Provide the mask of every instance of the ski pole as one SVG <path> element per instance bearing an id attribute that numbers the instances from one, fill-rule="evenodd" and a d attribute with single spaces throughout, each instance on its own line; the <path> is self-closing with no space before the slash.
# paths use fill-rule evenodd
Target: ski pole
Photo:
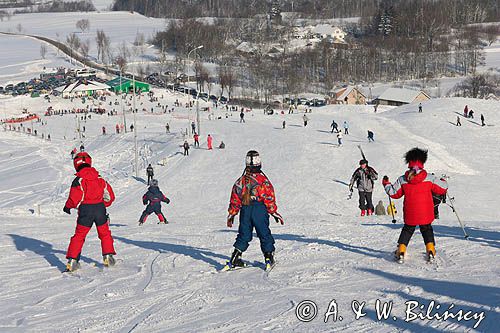
<path id="1" fill-rule="evenodd" d="M 392 222 L 394 225 L 396 222 L 396 220 L 394 214 L 394 206 L 392 204 L 392 200 L 389 194 L 388 196 L 389 200 L 389 204 L 391 208 Z"/>
<path id="2" fill-rule="evenodd" d="M 464 233 L 465 240 L 466 239 L 470 238 L 469 237 L 459 216 L 455 208 L 454 203 L 454 198 L 452 197 L 447 193 L 447 197 L 450 203 L 449 205 L 452 210 L 455 214 L 460 225 Z"/>

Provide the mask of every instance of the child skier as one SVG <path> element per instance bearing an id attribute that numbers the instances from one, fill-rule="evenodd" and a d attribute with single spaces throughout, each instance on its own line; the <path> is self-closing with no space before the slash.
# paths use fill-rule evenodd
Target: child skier
<path id="1" fill-rule="evenodd" d="M 273 216 L 277 223 L 284 224 L 283 218 L 277 211 L 274 189 L 271 183 L 261 170 L 261 160 L 258 152 L 252 150 L 247 153 L 246 158 L 246 167 L 244 173 L 235 183 L 232 189 L 231 197 L 228 212 L 227 226 L 231 228 L 234 222 L 234 217 L 240 212 L 238 233 L 231 258 L 227 263 L 223 270 L 228 270 L 239 267 L 244 267 L 245 265 L 241 257 L 243 252 L 246 251 L 252 238 L 254 227 L 260 240 L 261 249 L 264 255 L 266 266 L 266 270 L 271 270 L 275 263 L 274 256 L 274 240 L 269 227 L 269 215 Z"/>
<path id="2" fill-rule="evenodd" d="M 165 217 L 161 211 L 161 202 L 170 203 L 170 201 L 161 191 L 158 186 L 158 180 L 154 179 L 151 181 L 151 185 L 148 190 L 143 196 L 142 200 L 144 205 L 147 205 L 146 209 L 143 212 L 139 220 L 139 226 L 141 226 L 146 220 L 149 215 L 153 213 L 157 215 L 160 222 L 158 223 L 169 224 Z"/>
<path id="3" fill-rule="evenodd" d="M 434 219 L 434 213 L 433 194 L 438 195 L 446 195 L 447 191 L 447 182 L 443 179 L 439 179 L 433 175 L 427 173 L 424 167 L 428 154 L 427 150 L 423 150 L 418 148 L 413 148 L 405 154 L 405 159 L 408 164 L 409 170 L 393 184 L 391 184 L 388 177 L 384 176 L 382 183 L 388 195 L 394 199 L 398 199 L 405 195 L 403 206 L 404 216 L 404 226 L 401 232 L 398 242 L 398 247 L 395 253 L 396 259 L 401 263 L 403 262 L 407 246 L 418 224 L 419 227 L 425 243 L 428 260 L 432 261 L 436 255 L 433 229 L 431 224 Z"/>
<path id="4" fill-rule="evenodd" d="M 79 262 L 81 251 L 85 241 L 86 236 L 95 222 L 98 234 L 101 244 L 104 266 L 113 266 L 115 263 L 114 255 L 116 254 L 113 244 L 113 240 L 109 226 L 106 208 L 112 204 L 115 198 L 112 188 L 98 173 L 92 166 L 92 160 L 89 154 L 85 152 L 79 152 L 74 158 L 73 162 L 76 172 L 76 178 L 73 180 L 68 198 L 63 209 L 64 213 L 71 214 L 71 209 L 78 209 L 77 225 L 75 233 L 71 240 L 68 248 L 66 257 L 68 261 L 66 268 L 67 271 L 74 271 L 80 267 Z"/>

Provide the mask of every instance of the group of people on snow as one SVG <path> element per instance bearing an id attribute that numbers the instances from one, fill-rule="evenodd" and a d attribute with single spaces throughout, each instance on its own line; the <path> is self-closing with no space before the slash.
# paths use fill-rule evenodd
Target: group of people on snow
<path id="1" fill-rule="evenodd" d="M 233 269 L 245 266 L 242 256 L 248 247 L 255 229 L 260 242 L 261 249 L 267 269 L 271 269 L 274 265 L 275 240 L 269 227 L 269 218 L 273 217 L 277 223 L 284 224 L 283 218 L 278 212 L 275 195 L 274 187 L 262 170 L 261 158 L 257 151 L 251 150 L 246 154 L 245 167 L 242 176 L 238 178 L 232 187 L 228 211 L 227 226 L 232 228 L 235 218 L 239 213 L 239 223 L 238 232 L 230 259 L 226 264 L 225 269 Z M 435 212 L 436 200 L 442 201 L 447 192 L 447 182 L 427 172 L 424 167 L 428 155 L 427 151 L 419 148 L 413 148 L 404 155 L 408 170 L 392 184 L 387 176 L 382 177 L 382 185 L 386 193 L 393 199 L 398 199 L 404 196 L 403 208 L 404 214 L 404 225 L 399 236 L 395 257 L 400 261 L 404 259 L 405 253 L 417 225 L 420 229 L 425 243 L 427 256 L 432 259 L 436 254 L 432 222 L 439 217 Z M 71 187 L 69 197 L 63 209 L 64 212 L 70 214 L 72 209 L 78 209 L 77 227 L 70 243 L 66 256 L 68 260 L 67 270 L 72 271 L 78 268 L 82 249 L 86 236 L 95 222 L 101 244 L 104 265 L 111 266 L 115 264 L 113 242 L 106 210 L 116 198 L 110 184 L 106 182 L 92 166 L 92 159 L 86 151 L 74 154 L 73 164 L 77 173 Z M 359 196 L 359 208 L 362 216 L 370 216 L 375 212 L 382 215 L 384 211 L 380 201 L 375 209 L 372 200 L 372 193 L 379 173 L 364 158 L 359 162 L 359 166 L 353 173 L 349 186 L 351 193 L 356 185 Z M 142 203 L 147 206 L 139 219 L 139 225 L 143 224 L 149 215 L 156 213 L 160 223 L 169 223 L 161 211 L 161 202 L 170 203 L 170 199 L 165 196 L 158 186 L 158 180 L 153 178 L 154 174 L 151 165 L 147 166 L 149 190 L 142 196 Z M 388 208 L 388 213 L 394 213 L 396 207 L 392 205 Z"/>

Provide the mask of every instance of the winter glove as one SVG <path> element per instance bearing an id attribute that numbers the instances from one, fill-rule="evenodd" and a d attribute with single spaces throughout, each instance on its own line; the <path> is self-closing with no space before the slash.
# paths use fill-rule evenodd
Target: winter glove
<path id="1" fill-rule="evenodd" d="M 63 213 L 64 211 L 65 213 L 70 215 L 71 213 L 70 208 L 69 208 L 65 206 L 63 209 Z"/>
<path id="2" fill-rule="evenodd" d="M 234 221 L 234 217 L 236 216 L 232 215 L 228 215 L 227 222 L 227 227 L 232 228 Z"/>
<path id="3" fill-rule="evenodd" d="M 284 225 L 284 221 L 282 216 L 278 213 L 276 212 L 270 215 L 275 219 L 276 223 L 281 223 L 279 224 Z"/>
<path id="4" fill-rule="evenodd" d="M 382 180 L 382 184 L 384 187 L 391 184 L 391 183 L 388 176 L 384 176 Z"/>
<path id="5" fill-rule="evenodd" d="M 166 202 L 165 200 L 166 204 L 168 204 L 170 203 L 170 199 L 168 198 L 166 198 Z"/>

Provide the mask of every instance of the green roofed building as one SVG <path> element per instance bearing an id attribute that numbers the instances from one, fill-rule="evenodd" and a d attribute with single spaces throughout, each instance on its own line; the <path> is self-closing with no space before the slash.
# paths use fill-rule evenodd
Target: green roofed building
<path id="1" fill-rule="evenodd" d="M 106 83 L 106 84 L 110 86 L 110 89 L 116 93 L 120 91 L 121 92 L 128 92 L 133 90 L 133 81 L 130 79 L 122 77 L 120 82 L 120 77 L 118 77 Z M 135 87 L 137 92 L 149 92 L 150 88 L 150 84 L 138 81 L 135 81 Z"/>

